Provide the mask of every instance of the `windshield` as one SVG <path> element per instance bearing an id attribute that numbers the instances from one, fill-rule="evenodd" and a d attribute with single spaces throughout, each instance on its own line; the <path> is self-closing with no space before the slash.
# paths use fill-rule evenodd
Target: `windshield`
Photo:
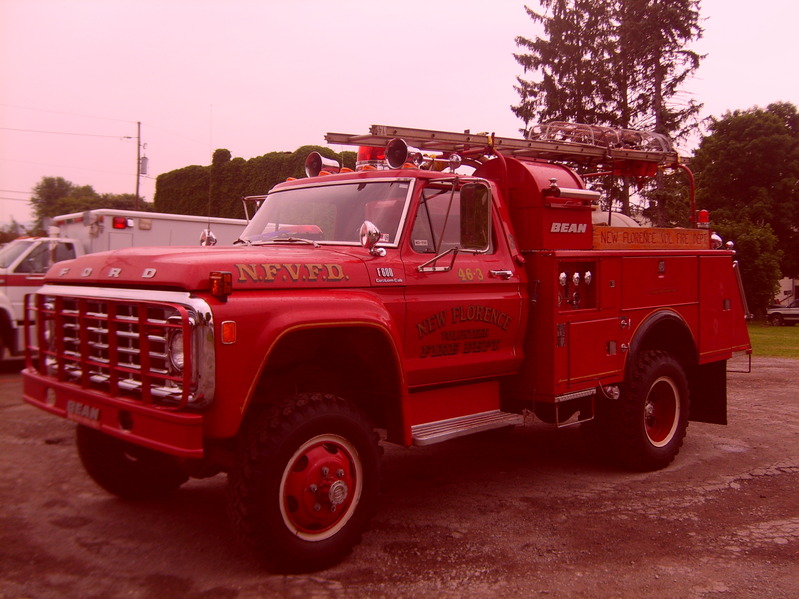
<path id="1" fill-rule="evenodd" d="M 270 193 L 242 235 L 242 240 L 254 243 L 263 243 L 299 240 L 336 244 L 360 244 L 359 230 L 363 222 L 367 220 L 375 224 L 380 231 L 380 244 L 396 245 L 410 190 L 410 180 L 404 179 L 396 180 L 356 181 L 291 188 Z"/>
<path id="2" fill-rule="evenodd" d="M 8 268 L 21 254 L 27 250 L 34 241 L 35 240 L 16 240 L 11 242 L 0 250 L 0 268 Z"/>

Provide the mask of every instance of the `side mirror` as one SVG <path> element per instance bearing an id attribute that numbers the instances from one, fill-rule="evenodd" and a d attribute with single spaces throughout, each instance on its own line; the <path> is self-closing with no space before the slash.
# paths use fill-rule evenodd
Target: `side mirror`
<path id="1" fill-rule="evenodd" d="M 361 245 L 365 248 L 368 249 L 370 254 L 374 256 L 385 256 L 386 252 L 385 248 L 378 248 L 376 245 L 380 239 L 380 232 L 376 225 L 367 219 L 361 226 L 359 233 Z"/>
<path id="2" fill-rule="evenodd" d="M 204 229 L 201 234 L 200 241 L 200 246 L 212 246 L 217 244 L 217 239 L 213 232 L 209 229 Z"/>
<path id="3" fill-rule="evenodd" d="M 467 183 L 460 189 L 460 245 L 461 249 L 478 252 L 485 252 L 489 250 L 490 242 L 491 206 L 489 187 L 480 183 Z"/>

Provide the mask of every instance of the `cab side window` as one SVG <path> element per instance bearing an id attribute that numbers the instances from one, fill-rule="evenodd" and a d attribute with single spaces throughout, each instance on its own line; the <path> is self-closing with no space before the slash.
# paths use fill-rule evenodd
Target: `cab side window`
<path id="1" fill-rule="evenodd" d="M 427 253 L 436 254 L 458 245 L 460 234 L 459 192 L 453 192 L 451 188 L 428 187 L 422 191 L 422 197 L 417 212 L 411 237 L 411 242 L 413 250 L 419 253 Z"/>
<path id="2" fill-rule="evenodd" d="M 55 244 L 53 262 L 58 262 L 63 260 L 74 259 L 76 256 L 75 248 L 73 243 L 62 243 L 58 242 L 60 243 Z"/>
<path id="3" fill-rule="evenodd" d="M 414 252 L 422 253 L 437 254 L 462 245 L 461 235 L 460 191 L 453 192 L 451 186 L 446 187 L 429 187 L 424 189 L 417 211 L 411 235 L 411 245 Z M 493 242 L 488 252 L 493 254 Z"/>
<path id="4" fill-rule="evenodd" d="M 74 259 L 76 255 L 74 244 L 72 243 L 54 242 L 56 243 L 40 243 L 31 250 L 31 251 L 17 267 L 15 273 L 34 274 L 42 274 L 46 272 L 53 263 L 69 259 Z"/>
<path id="5" fill-rule="evenodd" d="M 15 273 L 33 274 L 38 274 L 43 273 L 50 267 L 49 252 L 48 244 L 40 243 L 30 251 L 30 252 L 17 267 Z"/>

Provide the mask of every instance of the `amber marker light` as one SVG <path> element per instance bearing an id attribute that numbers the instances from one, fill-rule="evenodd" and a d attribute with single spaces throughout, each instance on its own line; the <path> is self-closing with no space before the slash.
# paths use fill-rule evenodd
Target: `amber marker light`
<path id="1" fill-rule="evenodd" d="M 232 292 L 232 273 L 228 271 L 214 271 L 209 274 L 210 290 L 212 295 L 224 301 Z"/>
<path id="2" fill-rule="evenodd" d="M 220 326 L 221 340 L 221 344 L 233 344 L 236 342 L 237 332 L 236 321 L 223 321 Z"/>

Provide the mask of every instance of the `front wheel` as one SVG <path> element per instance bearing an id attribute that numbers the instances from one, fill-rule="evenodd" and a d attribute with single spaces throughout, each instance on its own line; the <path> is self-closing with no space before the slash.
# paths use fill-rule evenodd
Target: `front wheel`
<path id="1" fill-rule="evenodd" d="M 661 351 L 646 351 L 641 354 L 632 367 L 632 371 L 621 397 L 614 404 L 614 439 L 618 456 L 621 462 L 634 469 L 644 471 L 661 469 L 673 461 L 682 446 L 688 424 L 689 401 L 687 379 L 682 365 L 668 353 Z"/>
<path id="2" fill-rule="evenodd" d="M 364 415 L 347 401 L 331 395 L 304 393 L 254 415 L 244 430 L 235 467 L 229 472 L 228 505 L 233 524 L 244 538 L 255 547 L 273 569 L 286 572 L 314 571 L 333 565 L 347 555 L 360 540 L 376 508 L 379 486 L 380 449 L 377 436 Z"/>
<path id="3" fill-rule="evenodd" d="M 86 471 L 95 482 L 107 491 L 124 499 L 135 500 L 160 498 L 174 491 L 188 480 L 188 476 L 181 467 L 177 459 L 172 456 L 133 444 L 79 424 L 76 431 L 76 443 L 80 459 Z"/>

